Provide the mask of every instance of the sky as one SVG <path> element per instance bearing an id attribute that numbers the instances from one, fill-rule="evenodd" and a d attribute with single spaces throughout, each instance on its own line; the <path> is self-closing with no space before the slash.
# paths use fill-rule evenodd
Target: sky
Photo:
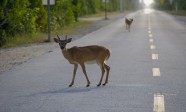
<path id="1" fill-rule="evenodd" d="M 143 0 L 145 5 L 148 6 L 153 3 L 153 0 Z M 142 0 L 139 1 L 141 2 Z"/>

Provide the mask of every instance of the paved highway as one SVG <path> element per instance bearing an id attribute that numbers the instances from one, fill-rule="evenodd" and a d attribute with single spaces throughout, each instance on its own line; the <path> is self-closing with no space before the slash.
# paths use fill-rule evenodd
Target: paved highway
<path id="1" fill-rule="evenodd" d="M 128 32 L 125 28 L 124 18 L 116 21 L 102 28 L 68 44 L 66 47 L 92 45 L 103 45 L 111 50 L 111 55 L 108 61 L 108 64 L 111 68 L 108 84 L 105 86 L 97 87 L 101 74 L 100 68 L 96 65 L 87 65 L 86 68 L 91 83 L 90 87 L 86 87 L 86 80 L 80 67 L 78 69 L 74 85 L 73 87 L 68 87 L 71 81 L 73 70 L 73 65 L 70 65 L 67 60 L 65 60 L 61 53 L 60 48 L 58 48 L 51 52 L 39 57 L 32 59 L 25 63 L 18 66 L 11 70 L 6 72 L 0 76 L 0 112 L 186 112 L 186 34 L 186 26 L 178 21 L 174 19 L 174 17 L 163 12 L 151 10 L 146 10 L 142 11 L 138 11 L 125 16 L 134 18 L 131 28 L 131 32 Z"/>

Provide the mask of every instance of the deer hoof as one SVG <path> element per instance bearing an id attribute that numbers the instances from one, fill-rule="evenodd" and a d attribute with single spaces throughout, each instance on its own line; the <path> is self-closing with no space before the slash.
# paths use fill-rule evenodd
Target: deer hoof
<path id="1" fill-rule="evenodd" d="M 104 86 L 108 83 L 103 83 L 105 84 L 101 84 Z"/>
<path id="2" fill-rule="evenodd" d="M 85 86 L 87 87 L 91 86 L 89 85 L 89 84 Z"/>
<path id="3" fill-rule="evenodd" d="M 72 84 L 70 84 L 69 87 L 72 87 Z"/>
<path id="4" fill-rule="evenodd" d="M 96 85 L 99 87 L 101 84 Z"/>

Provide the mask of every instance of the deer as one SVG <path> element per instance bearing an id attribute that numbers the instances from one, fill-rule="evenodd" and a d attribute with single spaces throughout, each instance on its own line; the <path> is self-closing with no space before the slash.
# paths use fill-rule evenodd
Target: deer
<path id="1" fill-rule="evenodd" d="M 93 45 L 80 47 L 75 46 L 70 48 L 66 48 L 66 45 L 72 41 L 72 38 L 67 38 L 67 35 L 66 35 L 64 40 L 61 40 L 57 33 L 57 38 L 54 38 L 54 41 L 59 44 L 61 50 L 64 57 L 65 58 L 67 59 L 69 63 L 74 65 L 73 77 L 71 82 L 69 86 L 70 88 L 74 83 L 74 82 L 78 65 L 80 65 L 87 81 L 87 83 L 86 87 L 89 87 L 90 83 L 89 79 L 86 72 L 85 64 L 93 64 L 95 63 L 99 65 L 101 69 L 102 73 L 101 78 L 97 86 L 100 86 L 102 82 L 104 75 L 106 69 L 106 78 L 104 83 L 102 84 L 103 86 L 107 84 L 108 82 L 108 80 L 110 68 L 106 63 L 110 56 L 110 50 L 108 48 L 101 46 L 97 45 Z"/>
<path id="2" fill-rule="evenodd" d="M 126 31 L 127 29 L 130 33 L 130 27 L 133 21 L 133 19 L 131 18 L 127 19 L 129 18 L 125 18 L 126 27 Z"/>

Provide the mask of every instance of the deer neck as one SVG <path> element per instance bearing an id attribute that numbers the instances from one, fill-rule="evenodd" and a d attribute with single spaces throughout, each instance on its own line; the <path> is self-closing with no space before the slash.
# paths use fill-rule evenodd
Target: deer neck
<path id="1" fill-rule="evenodd" d="M 78 62 L 72 58 L 72 55 L 68 49 L 64 48 L 62 51 L 63 56 L 68 60 L 70 64 L 78 64 Z"/>
<path id="2" fill-rule="evenodd" d="M 64 48 L 63 50 L 62 48 L 62 53 L 65 58 L 68 59 L 70 58 L 69 54 L 68 49 Z"/>
<path id="3" fill-rule="evenodd" d="M 70 62 L 68 63 L 74 64 L 75 63 L 72 58 L 68 50 L 69 49 L 64 48 L 62 51 L 63 56 Z"/>

